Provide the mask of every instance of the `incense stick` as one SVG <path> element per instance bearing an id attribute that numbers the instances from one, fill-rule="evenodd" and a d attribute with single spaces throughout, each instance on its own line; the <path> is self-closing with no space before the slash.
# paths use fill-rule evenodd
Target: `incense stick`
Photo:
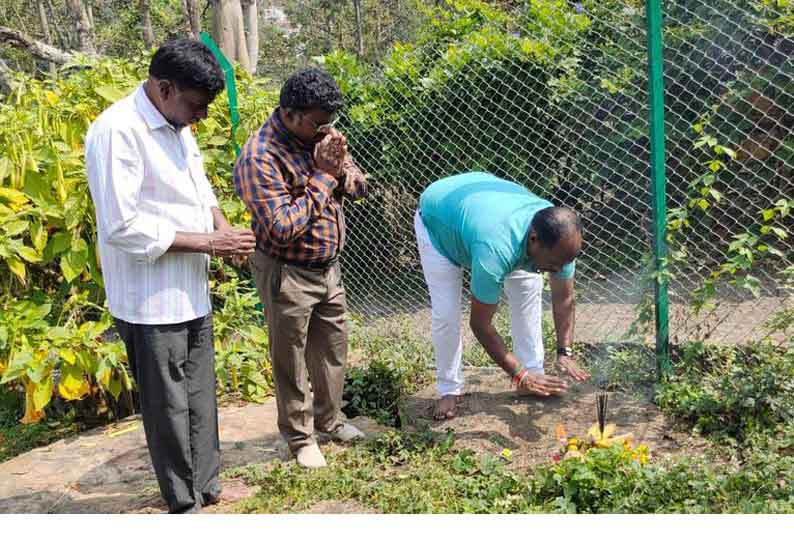
<path id="1" fill-rule="evenodd" d="M 600 432 L 603 436 L 604 429 L 606 424 L 606 419 L 608 399 L 608 392 L 604 391 L 597 391 L 596 394 L 596 398 L 597 418 Z"/>

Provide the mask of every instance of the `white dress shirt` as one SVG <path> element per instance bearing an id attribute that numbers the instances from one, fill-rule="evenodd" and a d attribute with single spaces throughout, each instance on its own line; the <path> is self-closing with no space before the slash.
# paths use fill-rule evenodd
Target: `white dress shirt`
<path id="1" fill-rule="evenodd" d="M 106 109 L 89 128 L 85 142 L 86 168 L 90 191 L 96 208 L 99 254 L 110 312 L 115 317 L 135 324 L 169 324 L 185 322 L 207 315 L 211 310 L 208 282 L 209 256 L 201 253 L 166 252 L 173 242 L 177 231 L 206 233 L 214 231 L 211 208 L 219 205 L 204 171 L 199 149 L 188 127 L 177 131 L 152 104 L 141 85 L 135 92 Z"/>

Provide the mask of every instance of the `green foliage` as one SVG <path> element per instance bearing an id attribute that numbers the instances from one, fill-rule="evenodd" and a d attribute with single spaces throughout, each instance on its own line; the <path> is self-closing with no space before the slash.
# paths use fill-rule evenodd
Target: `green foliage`
<path id="1" fill-rule="evenodd" d="M 44 81 L 21 75 L 14 81 L 14 90 L 0 106 L 0 283 L 4 284 L 0 300 L 0 369 L 2 384 L 24 389 L 28 398 L 25 421 L 37 421 L 56 390 L 64 399 L 73 400 L 106 392 L 115 398 L 131 385 L 126 369 L 126 356 L 120 342 L 108 342 L 111 320 L 104 307 L 104 292 L 96 245 L 94 211 L 85 176 L 83 145 L 86 128 L 103 109 L 130 92 L 146 77 L 147 54 L 127 60 L 80 60 L 81 67 L 64 68 L 62 76 Z M 223 286 L 224 266 L 215 270 L 213 295 L 219 307 L 218 377 L 226 390 L 239 391 L 246 397 L 260 399 L 270 390 L 266 342 L 253 289 L 240 286 L 249 279 L 238 278 L 234 287 Z M 203 153 L 206 170 L 230 222 L 247 225 L 249 218 L 241 202 L 233 193 L 231 171 L 235 155 L 229 137 L 228 103 L 225 93 L 212 104 L 209 118 L 195 131 Z M 276 103 L 275 93 L 242 74 L 238 81 L 242 121 L 238 136 L 241 141 L 258 127 Z"/>
<path id="2" fill-rule="evenodd" d="M 640 513 L 789 513 L 794 507 L 794 493 L 788 483 L 794 467 L 791 457 L 768 452 L 756 454 L 742 467 L 709 463 L 701 459 L 687 458 L 648 464 L 644 468 L 616 447 L 588 453 L 584 459 L 566 459 L 556 465 L 541 468 L 536 475 L 533 489 L 550 510 L 558 512 Z"/>
<path id="3" fill-rule="evenodd" d="M 605 448 L 593 448 L 581 457 L 564 459 L 556 464 L 539 469 L 531 491 L 541 500 L 552 506 L 555 512 L 572 513 L 593 513 L 613 511 L 614 506 L 628 497 L 634 492 L 637 479 L 642 476 L 643 466 L 633 456 L 631 450 L 627 450 L 620 446 L 613 446 Z"/>
<path id="4" fill-rule="evenodd" d="M 380 424 L 400 427 L 399 409 L 402 399 L 421 388 L 429 379 L 427 365 L 432 356 L 428 343 L 414 336 L 414 332 L 405 327 L 388 334 L 380 334 L 377 329 L 364 330 L 355 325 L 351 340 L 351 344 L 363 358 L 363 365 L 350 367 L 346 371 L 343 398 L 347 405 L 342 409 L 349 418 L 363 415 L 374 419 Z"/>
<path id="5" fill-rule="evenodd" d="M 273 390 L 272 371 L 269 361 L 269 340 L 264 324 L 264 320 L 256 291 L 249 281 L 228 269 L 226 278 L 213 284 L 214 328 L 216 356 L 215 362 L 219 391 L 238 392 L 247 400 L 262 402 Z"/>
<path id="6" fill-rule="evenodd" d="M 791 424 L 794 420 L 794 351 L 778 349 L 767 345 L 748 347 L 720 347 L 694 343 L 684 348 L 680 359 L 675 365 L 675 374 L 658 388 L 656 399 L 663 411 L 692 425 L 702 433 L 735 443 L 742 443 L 759 432 L 770 431 L 783 424 Z"/>
<path id="7" fill-rule="evenodd" d="M 276 464 L 270 471 L 241 473 L 249 483 L 255 482 L 263 488 L 257 496 L 242 503 L 237 510 L 244 512 L 272 513 L 297 511 L 322 500 L 354 500 L 369 508 L 388 513 L 456 513 L 521 512 L 528 511 L 526 478 L 506 470 L 504 460 L 489 456 L 478 459 L 470 450 L 454 451 L 452 434 L 443 435 L 420 433 L 387 432 L 369 443 L 356 446 L 346 451 L 327 455 L 331 468 L 309 473 L 293 464 Z"/>
<path id="8" fill-rule="evenodd" d="M 733 513 L 791 513 L 794 508 L 792 437 L 790 429 L 772 444 L 765 442 L 751 451 L 743 466 L 717 464 L 694 458 L 647 463 L 644 467 L 630 453 L 618 446 L 590 451 L 582 458 L 572 458 L 540 466 L 525 472 L 516 472 L 503 457 L 476 454 L 471 450 L 454 446 L 454 434 L 387 432 L 367 443 L 327 454 L 330 468 L 310 472 L 293 464 L 277 463 L 268 469 L 246 467 L 230 473 L 262 488 L 256 496 L 239 504 L 237 510 L 243 512 L 272 513 L 301 511 L 319 502 L 353 500 L 366 508 L 386 513 Z"/>

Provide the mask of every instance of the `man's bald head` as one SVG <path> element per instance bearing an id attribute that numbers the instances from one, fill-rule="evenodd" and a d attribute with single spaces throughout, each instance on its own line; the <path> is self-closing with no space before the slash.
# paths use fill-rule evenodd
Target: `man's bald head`
<path id="1" fill-rule="evenodd" d="M 581 221 L 577 213 L 568 207 L 548 207 L 539 211 L 534 215 L 529 232 L 528 253 L 540 270 L 549 271 L 558 271 L 562 265 L 569 263 L 577 257 L 581 249 L 582 241 L 582 228 Z"/>
<path id="2" fill-rule="evenodd" d="M 531 228 L 536 232 L 539 242 L 544 248 L 551 249 L 561 240 L 571 236 L 582 236 L 582 227 L 580 219 L 577 213 L 571 209 L 566 207 L 548 207 L 537 212 L 533 218 Z"/>

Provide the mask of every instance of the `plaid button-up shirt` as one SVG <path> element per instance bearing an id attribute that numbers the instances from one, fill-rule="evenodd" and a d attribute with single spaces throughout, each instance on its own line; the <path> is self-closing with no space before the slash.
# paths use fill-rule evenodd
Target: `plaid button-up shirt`
<path id="1" fill-rule="evenodd" d="M 252 214 L 252 224 L 257 240 L 257 247 L 267 254 L 283 261 L 299 264 L 321 264 L 338 256 L 344 244 L 345 227 L 342 198 L 346 195 L 355 199 L 367 196 L 367 186 L 364 176 L 349 157 L 344 165 L 346 177 L 338 181 L 328 174 L 315 168 L 313 156 L 314 144 L 305 144 L 287 131 L 276 109 L 260 129 L 251 136 L 240 154 L 234 169 L 234 180 L 236 192 Z"/>

